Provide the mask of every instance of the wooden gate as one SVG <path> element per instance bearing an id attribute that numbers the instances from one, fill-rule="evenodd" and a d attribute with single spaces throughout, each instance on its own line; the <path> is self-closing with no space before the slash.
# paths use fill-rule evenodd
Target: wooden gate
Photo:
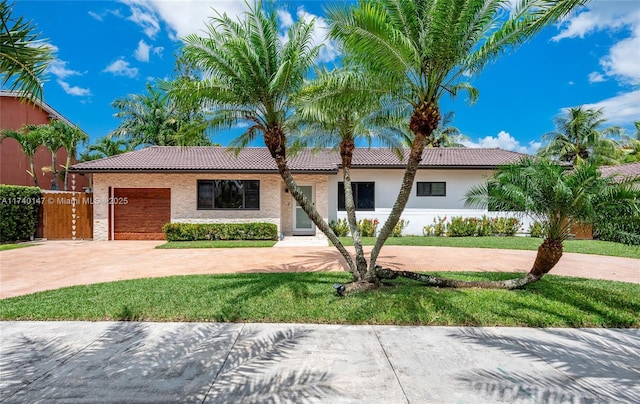
<path id="1" fill-rule="evenodd" d="M 43 192 L 39 215 L 38 228 L 36 234 L 37 237 L 44 238 L 51 240 L 62 239 L 93 239 L 93 215 L 92 194 L 80 192 Z"/>

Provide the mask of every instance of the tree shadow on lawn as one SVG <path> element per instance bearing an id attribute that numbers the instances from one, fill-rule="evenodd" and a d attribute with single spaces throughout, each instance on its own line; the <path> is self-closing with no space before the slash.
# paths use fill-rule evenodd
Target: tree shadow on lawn
<path id="1" fill-rule="evenodd" d="M 68 338 L 22 336 L 6 342 L 1 359 L 2 378 L 0 383 L 3 402 L 69 401 L 74 402 L 221 402 L 273 402 L 277 399 L 284 399 L 294 402 L 325 398 L 337 393 L 331 387 L 331 378 L 327 372 L 305 369 L 283 369 L 277 365 L 290 356 L 311 331 L 293 327 L 260 333 L 239 324 L 165 323 L 152 325 L 141 323 L 114 323 L 95 342 L 79 345 Z M 68 333 L 73 333 L 73 324 Z"/>
<path id="2" fill-rule="evenodd" d="M 502 351 L 510 355 L 540 360 L 552 366 L 557 372 L 545 374 L 526 374 L 522 372 L 507 371 L 501 368 L 492 371 L 482 370 L 470 370 L 459 376 L 458 380 L 469 384 L 480 395 L 496 400 L 524 400 L 538 402 L 622 402 L 635 403 L 640 402 L 640 335 L 639 330 L 600 329 L 590 329 L 577 331 L 562 329 L 523 329 L 508 332 L 516 335 L 504 336 L 498 331 L 487 329 L 466 329 L 458 333 L 452 333 L 451 336 L 468 342 Z"/>

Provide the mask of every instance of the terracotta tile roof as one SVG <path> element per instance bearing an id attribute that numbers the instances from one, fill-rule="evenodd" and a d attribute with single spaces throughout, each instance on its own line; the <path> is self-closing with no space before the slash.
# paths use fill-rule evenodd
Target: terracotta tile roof
<path id="1" fill-rule="evenodd" d="M 223 147 L 164 147 L 154 146 L 132 152 L 97 160 L 77 164 L 71 167 L 70 171 L 79 172 L 184 171 L 256 171 L 277 172 L 277 167 L 266 148 L 245 148 L 237 155 Z M 441 149 L 425 149 L 420 167 L 490 168 L 517 161 L 525 155 L 500 149 L 445 148 Z M 337 151 L 326 149 L 318 151 L 305 149 L 298 154 L 287 159 L 290 167 L 293 172 L 337 172 L 340 165 L 340 159 Z M 403 167 L 405 159 L 401 162 L 394 152 L 383 148 L 355 149 L 353 167 L 389 168 Z M 408 150 L 404 150 L 404 155 L 408 156 Z"/>
<path id="2" fill-rule="evenodd" d="M 640 162 L 636 162 L 634 163 L 630 163 L 613 166 L 603 166 L 599 168 L 603 176 L 609 176 L 614 175 L 617 177 L 640 177 Z"/>

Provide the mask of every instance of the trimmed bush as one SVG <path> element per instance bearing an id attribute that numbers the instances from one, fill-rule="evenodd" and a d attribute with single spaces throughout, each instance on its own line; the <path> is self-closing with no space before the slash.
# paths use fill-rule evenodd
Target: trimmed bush
<path id="1" fill-rule="evenodd" d="M 333 219 L 329 224 L 330 228 L 332 229 L 336 236 L 341 237 L 345 237 L 349 235 L 350 231 L 350 230 L 347 219 L 338 219 L 337 221 L 333 221 Z"/>
<path id="2" fill-rule="evenodd" d="M 377 232 L 377 227 L 379 223 L 378 218 L 370 219 L 366 218 L 357 222 L 357 226 L 359 230 L 362 237 L 375 237 Z"/>
<path id="3" fill-rule="evenodd" d="M 167 223 L 163 228 L 167 241 L 185 241 L 208 240 L 278 240 L 277 226 L 272 223 Z"/>
<path id="4" fill-rule="evenodd" d="M 0 185 L 0 242 L 23 240 L 28 240 L 35 235 L 38 218 L 38 209 L 42 199 L 41 190 L 36 187 L 32 187 L 5 185 Z"/>

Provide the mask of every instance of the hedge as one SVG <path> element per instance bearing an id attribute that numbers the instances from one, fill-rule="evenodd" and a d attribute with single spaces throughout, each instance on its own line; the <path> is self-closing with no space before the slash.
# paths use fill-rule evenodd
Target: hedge
<path id="1" fill-rule="evenodd" d="M 0 185 L 0 242 L 8 242 L 20 240 L 28 240 L 35 235 L 38 218 L 38 209 L 42 199 L 41 191 L 38 187 L 33 187 L 6 185 Z"/>
<path id="2" fill-rule="evenodd" d="M 277 226 L 271 223 L 198 223 L 168 223 L 162 228 L 167 241 L 185 241 L 208 240 L 278 240 L 278 235 Z"/>

